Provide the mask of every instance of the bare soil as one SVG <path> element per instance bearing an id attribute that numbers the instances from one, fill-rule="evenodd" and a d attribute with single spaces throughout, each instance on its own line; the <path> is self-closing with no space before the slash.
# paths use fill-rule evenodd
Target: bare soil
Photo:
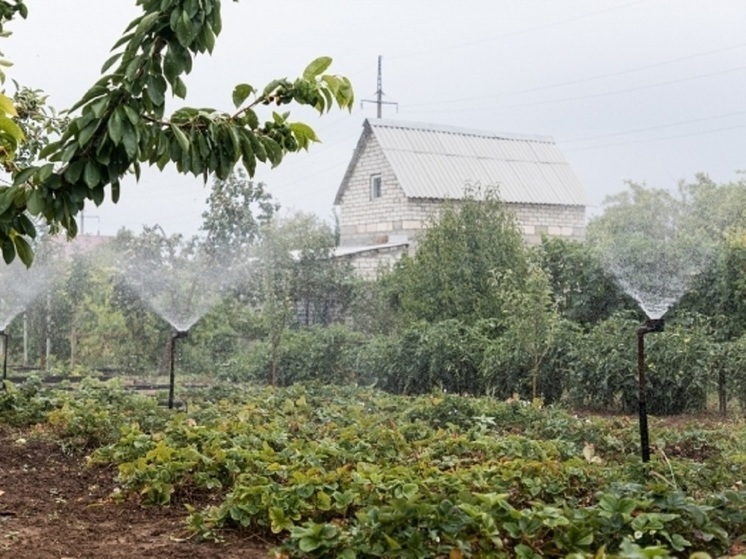
<path id="1" fill-rule="evenodd" d="M 133 500 L 116 502 L 110 498 L 116 486 L 116 470 L 111 468 L 87 467 L 83 454 L 64 452 L 59 443 L 30 432 L 7 431 L 0 428 L 0 558 L 27 559 L 124 559 L 147 558 L 222 559 L 265 559 L 272 556 L 270 542 L 252 541 L 229 532 L 222 543 L 201 542 L 189 537 L 184 526 L 186 512 L 182 504 L 163 507 L 146 507 Z"/>

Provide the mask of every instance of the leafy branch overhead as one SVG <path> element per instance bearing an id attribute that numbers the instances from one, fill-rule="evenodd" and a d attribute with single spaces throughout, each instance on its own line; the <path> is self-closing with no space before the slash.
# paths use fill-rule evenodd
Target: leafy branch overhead
<path id="1" fill-rule="evenodd" d="M 137 0 L 144 13 L 132 21 L 112 50 L 114 54 L 103 64 L 102 76 L 70 110 L 74 116 L 58 141 L 50 143 L 39 154 L 49 162 L 16 170 L 11 187 L 0 187 L 0 243 L 6 263 L 17 255 L 29 266 L 33 257 L 23 237 L 34 237 L 35 231 L 25 212 L 42 217 L 50 226 L 64 228 L 71 238 L 78 232 L 75 217 L 89 199 L 99 206 L 104 200 L 106 187 L 111 186 L 111 200 L 118 202 L 122 177 L 131 172 L 139 179 L 143 162 L 162 169 L 172 162 L 180 173 L 225 180 L 239 161 L 253 177 L 258 162 L 278 165 L 286 153 L 306 149 L 318 139 L 311 126 L 289 120 L 289 112 L 274 112 L 262 123 L 256 110 L 263 106 L 279 107 L 293 103 L 311 106 L 323 114 L 336 105 L 350 110 L 355 97 L 348 78 L 326 73 L 332 58 L 320 57 L 309 64 L 299 79 L 276 79 L 261 90 L 242 82 L 232 91 L 233 112 L 215 109 L 183 107 L 166 117 L 166 93 L 184 99 L 188 91 L 182 78 L 191 71 L 194 55 L 212 52 L 221 28 L 220 0 Z M 23 0 L 0 0 L 0 22 L 13 17 L 12 6 L 23 6 Z"/>

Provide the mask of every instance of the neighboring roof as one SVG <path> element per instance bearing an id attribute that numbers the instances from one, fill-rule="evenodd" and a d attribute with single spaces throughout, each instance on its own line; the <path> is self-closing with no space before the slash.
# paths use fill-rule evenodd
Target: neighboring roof
<path id="1" fill-rule="evenodd" d="M 409 245 L 409 241 L 395 241 L 373 245 L 355 246 L 339 246 L 334 249 L 333 255 L 336 257 L 349 256 L 369 252 L 374 252 L 380 250 L 385 250 L 394 248 L 405 247 Z"/>
<path id="2" fill-rule="evenodd" d="M 64 258 L 71 258 L 74 254 L 78 254 L 92 251 L 112 241 L 116 237 L 110 236 L 95 235 L 85 234 L 81 234 L 69 240 L 63 235 L 56 235 L 51 238 L 52 243 L 61 247 L 61 253 Z"/>
<path id="3" fill-rule="evenodd" d="M 584 189 L 551 137 L 496 133 L 451 127 L 383 119 L 365 120 L 363 132 L 336 196 L 335 204 L 339 204 L 361 154 L 371 137 L 375 137 L 406 196 L 410 198 L 449 199 L 463 198 L 465 185 L 497 186 L 501 200 L 511 203 L 570 205 L 586 205 L 587 199 Z"/>

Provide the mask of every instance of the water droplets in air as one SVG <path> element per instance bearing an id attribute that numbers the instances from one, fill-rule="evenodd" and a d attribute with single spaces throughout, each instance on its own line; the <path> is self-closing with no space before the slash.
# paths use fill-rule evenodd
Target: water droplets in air
<path id="1" fill-rule="evenodd" d="M 0 262 L 0 331 L 4 331 L 15 317 L 26 309 L 35 299 L 49 288 L 55 276 L 51 262 L 38 258 L 29 270 L 17 259 L 8 265 Z"/>
<path id="2" fill-rule="evenodd" d="M 177 239 L 164 237 L 158 246 L 145 246 L 132 250 L 122 270 L 122 279 L 155 312 L 170 324 L 176 331 L 186 332 L 203 316 L 216 306 L 226 295 L 229 289 L 245 278 L 246 266 L 227 262 L 187 244 L 179 243 Z"/>
<path id="3" fill-rule="evenodd" d="M 710 264 L 715 254 L 715 243 L 704 231 L 701 219 L 688 204 L 685 197 L 678 198 L 671 192 L 660 190 L 648 190 L 632 185 L 631 192 L 612 198 L 612 204 L 601 217 L 589 225 L 589 241 L 594 245 L 604 266 L 614 277 L 622 289 L 636 301 L 650 319 L 660 319 L 687 292 L 696 276 Z"/>

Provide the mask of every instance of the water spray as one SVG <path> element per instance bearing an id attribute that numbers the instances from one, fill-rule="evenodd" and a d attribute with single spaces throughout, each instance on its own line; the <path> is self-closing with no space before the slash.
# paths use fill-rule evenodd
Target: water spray
<path id="1" fill-rule="evenodd" d="M 174 367 L 175 359 L 175 349 L 176 339 L 182 338 L 186 338 L 188 333 L 187 331 L 177 330 L 171 334 L 170 343 L 170 378 L 169 387 L 168 408 L 173 410 L 174 402 L 175 369 Z"/>
<path id="2" fill-rule="evenodd" d="M 4 338 L 3 347 L 3 365 L 2 384 L 3 390 L 7 390 L 6 386 L 7 372 L 8 347 L 9 345 L 9 334 L 6 333 L 5 330 L 0 330 L 0 336 Z"/>
<path id="3" fill-rule="evenodd" d="M 643 462 L 648 462 L 650 458 L 649 435 L 647 418 L 646 377 L 645 349 L 644 347 L 644 336 L 649 333 L 658 332 L 664 332 L 664 318 L 649 319 L 637 329 L 638 343 L 638 364 L 639 386 L 638 400 L 639 408 L 639 423 L 641 446 L 641 454 Z"/>

